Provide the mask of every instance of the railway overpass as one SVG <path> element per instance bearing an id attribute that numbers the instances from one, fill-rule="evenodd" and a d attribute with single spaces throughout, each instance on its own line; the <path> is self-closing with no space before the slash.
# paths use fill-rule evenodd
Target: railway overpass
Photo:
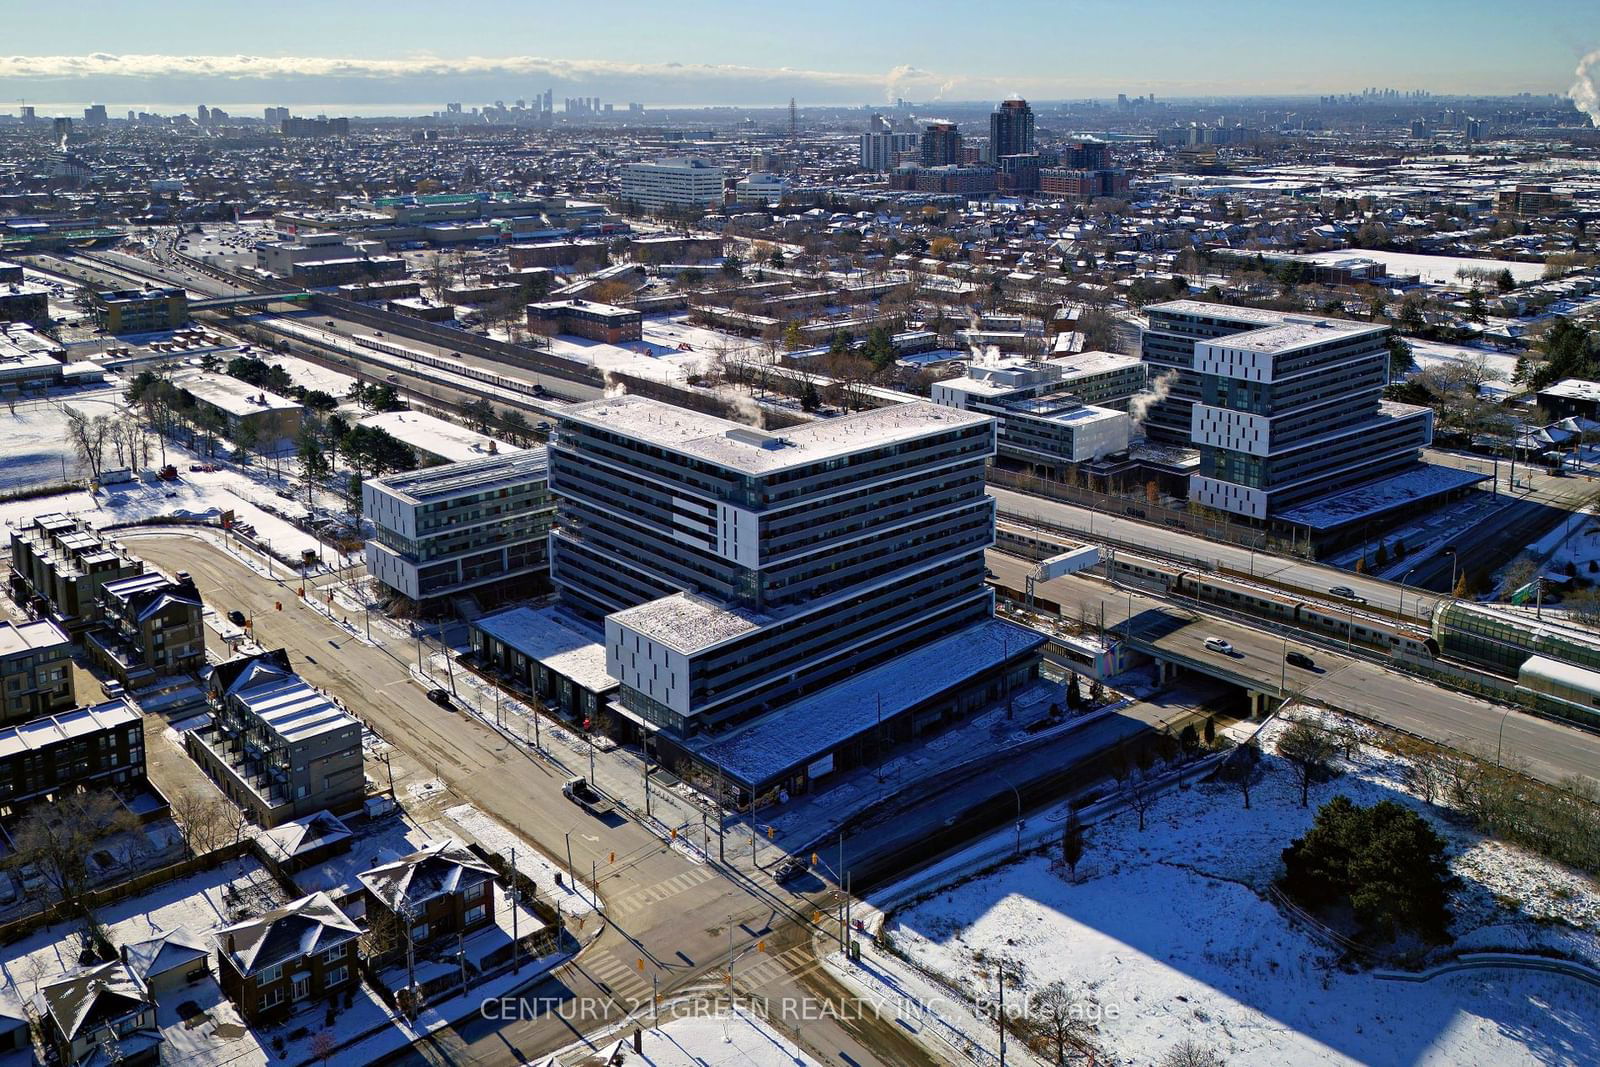
<path id="1" fill-rule="evenodd" d="M 254 293 L 232 296 L 211 297 L 189 302 L 190 311 L 225 309 L 240 306 L 263 306 L 276 302 L 309 303 L 316 294 L 309 291 L 298 290 L 279 292 Z"/>
<path id="2" fill-rule="evenodd" d="M 1371 661 L 1348 656 L 1315 643 L 1299 640 L 1294 633 L 1257 628 L 1177 606 L 1139 592 L 1073 574 L 1038 583 L 1038 595 L 1060 605 L 1063 618 L 1102 618 L 1107 635 L 1157 662 L 1161 677 L 1169 680 L 1186 671 L 1217 679 L 1249 694 L 1253 709 L 1260 713 L 1286 697 L 1309 701 L 1465 751 L 1519 761 L 1531 777 L 1557 785 L 1577 775 L 1600 779 L 1600 736 L 1460 692 L 1446 689 Z M 986 556 L 994 581 L 1020 602 L 1034 563 L 991 550 Z M 1315 666 L 1308 670 L 1288 664 L 1283 656 L 1295 650 L 1310 656 Z M 1233 656 L 1205 648 L 1207 637 L 1219 637 L 1233 645 Z"/>

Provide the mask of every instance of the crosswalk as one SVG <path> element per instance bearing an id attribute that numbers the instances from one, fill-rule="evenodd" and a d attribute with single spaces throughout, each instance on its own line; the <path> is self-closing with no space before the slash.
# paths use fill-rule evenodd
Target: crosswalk
<path id="1" fill-rule="evenodd" d="M 607 900 L 608 910 L 613 917 L 625 916 L 705 883 L 717 877 L 717 872 L 707 866 L 699 866 L 647 886 L 636 888 Z"/>
<path id="2" fill-rule="evenodd" d="M 571 983 L 583 977 L 599 986 L 626 1012 L 632 1012 L 648 1006 L 656 988 L 652 982 L 653 969 L 647 960 L 641 971 L 637 958 L 627 959 L 613 953 L 596 953 L 585 955 L 563 967 L 572 971 L 564 979 Z M 757 994 L 784 976 L 798 978 L 821 966 L 808 945 L 798 945 L 775 955 L 753 958 L 747 955 L 734 965 L 734 986 L 742 995 Z M 678 998 L 697 990 L 713 993 L 726 993 L 724 966 L 708 972 L 688 988 L 674 988 L 671 997 Z"/>
<path id="3" fill-rule="evenodd" d="M 734 971 L 734 983 L 737 988 L 750 992 L 758 992 L 779 978 L 788 975 L 798 978 L 815 969 L 820 964 L 811 952 L 810 946 L 802 944 L 775 955 L 766 956 L 754 962 L 747 960 L 736 963 Z"/>
<path id="4" fill-rule="evenodd" d="M 652 995 L 652 984 L 649 974 L 639 970 L 635 962 L 626 961 L 612 954 L 584 956 L 571 964 L 606 990 L 629 1011 L 648 1003 Z"/>

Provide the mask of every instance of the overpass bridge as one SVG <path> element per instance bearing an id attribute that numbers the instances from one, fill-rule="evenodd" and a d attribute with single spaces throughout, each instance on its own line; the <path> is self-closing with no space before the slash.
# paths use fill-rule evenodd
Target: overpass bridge
<path id="1" fill-rule="evenodd" d="M 308 302 L 316 295 L 308 290 L 261 293 L 251 293 L 239 295 L 207 298 L 190 302 L 188 306 L 191 311 L 223 309 L 240 306 L 262 306 L 277 302 Z"/>

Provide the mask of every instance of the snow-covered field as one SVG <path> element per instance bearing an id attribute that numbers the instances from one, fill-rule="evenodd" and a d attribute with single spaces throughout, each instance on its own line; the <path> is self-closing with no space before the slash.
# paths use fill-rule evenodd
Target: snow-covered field
<path id="1" fill-rule="evenodd" d="M 630 1027 L 629 1036 L 597 1044 L 600 1051 L 608 1055 L 620 1047 L 626 1049 L 624 1063 L 646 1067 L 819 1067 L 818 1062 L 807 1055 L 765 1021 L 747 1011 L 739 1010 L 726 1014 L 704 1014 L 697 1011 L 698 1004 L 685 1005 L 684 1013 L 674 1016 L 672 1007 L 663 1010 L 663 1021 L 659 1026 L 643 1029 L 642 1058 L 634 1057 Z"/>
<path id="2" fill-rule="evenodd" d="M 122 409 L 120 397 L 115 389 L 80 392 L 52 397 L 19 401 L 13 409 L 0 410 L 0 453 L 5 459 L 0 465 L 0 491 L 19 489 L 42 484 L 55 484 L 79 478 L 79 462 L 68 439 L 67 428 L 68 416 L 63 404 L 68 404 L 88 415 L 110 415 Z"/>
<path id="3" fill-rule="evenodd" d="M 1399 275 L 1416 274 L 1427 284 L 1463 284 L 1456 272 L 1464 269 L 1488 271 L 1497 275 L 1501 270 L 1509 270 L 1516 281 L 1523 283 L 1541 280 L 1544 268 L 1542 263 L 1446 256 L 1366 249 L 1345 249 L 1311 253 L 1302 258 L 1326 262 L 1334 262 L 1354 258 L 1378 261 L 1391 273 Z"/>
<path id="4" fill-rule="evenodd" d="M 1419 370 L 1454 364 L 1476 364 L 1480 359 L 1494 381 L 1510 383 L 1515 372 L 1517 355 L 1489 348 L 1448 343 L 1413 337 L 1405 337 L 1412 350 L 1414 362 Z"/>
<path id="5" fill-rule="evenodd" d="M 1600 889 L 1593 880 L 1460 827 L 1404 790 L 1404 762 L 1380 749 L 1362 745 L 1337 779 L 1314 787 L 1309 809 L 1298 808 L 1298 790 L 1286 768 L 1269 756 L 1247 812 L 1235 787 L 1209 784 L 1164 796 L 1150 813 L 1144 834 L 1127 812 L 1092 826 L 1076 885 L 1047 857 L 1031 856 L 906 908 L 885 928 L 900 951 L 974 995 L 994 992 L 996 960 L 1030 992 L 1057 978 L 1094 996 L 1101 1013 L 1098 1043 L 1121 1063 L 1152 1064 L 1183 1038 L 1214 1046 L 1232 1067 L 1314 1064 L 1500 1065 L 1600 1063 L 1600 990 L 1572 979 L 1532 972 L 1497 970 L 1453 974 L 1420 984 L 1395 982 L 1338 966 L 1335 952 L 1292 925 L 1261 895 L 1278 873 L 1280 851 L 1308 828 L 1319 804 L 1342 792 L 1361 805 L 1392 798 L 1426 813 L 1450 844 L 1453 867 L 1465 882 L 1453 902 L 1458 950 L 1558 945 L 1570 955 L 1600 961 Z"/>

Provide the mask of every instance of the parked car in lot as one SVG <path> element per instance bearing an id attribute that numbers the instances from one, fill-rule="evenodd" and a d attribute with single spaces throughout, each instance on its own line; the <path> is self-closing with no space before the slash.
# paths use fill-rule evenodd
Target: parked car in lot
<path id="1" fill-rule="evenodd" d="M 1229 656 L 1233 655 L 1235 650 L 1230 642 L 1220 637 L 1212 636 L 1204 639 L 1204 647 L 1208 650 Z"/>
<path id="2" fill-rule="evenodd" d="M 453 710 L 453 704 L 448 692 L 442 688 L 435 688 L 428 691 L 427 697 L 430 701 L 443 708 Z"/>
<path id="3" fill-rule="evenodd" d="M 1315 661 L 1308 655 L 1298 651 L 1292 651 L 1286 654 L 1285 659 L 1289 665 L 1308 670 L 1315 668 Z"/>

